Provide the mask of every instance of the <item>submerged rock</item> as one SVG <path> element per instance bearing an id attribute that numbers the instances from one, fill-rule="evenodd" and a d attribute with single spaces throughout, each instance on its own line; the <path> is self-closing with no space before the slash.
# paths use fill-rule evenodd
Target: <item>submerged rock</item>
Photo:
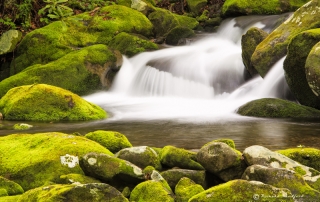
<path id="1" fill-rule="evenodd" d="M 84 174 L 79 165 L 79 157 L 91 151 L 93 151 L 113 155 L 110 151 L 95 142 L 83 137 L 70 135 L 56 132 L 50 133 L 24 134 L 17 134 L 0 137 L 0 157 L 1 161 L 0 172 L 0 176 L 9 176 L 8 179 L 20 184 L 24 190 L 28 190 L 34 188 L 42 186 L 50 182 L 56 182 L 60 180 L 60 176 L 63 175 L 72 173 L 77 174 Z"/>
<path id="2" fill-rule="evenodd" d="M 273 118 L 316 118 L 320 117 L 320 111 L 311 107 L 303 106 L 293 102 L 280 99 L 272 98 L 264 98 L 262 99 L 254 100 L 243 105 L 238 108 L 237 113 L 244 116 L 260 117 Z"/>
<path id="3" fill-rule="evenodd" d="M 175 187 L 176 200 L 174 201 L 179 202 L 188 202 L 188 201 L 191 197 L 204 191 L 205 191 L 201 185 L 197 184 L 189 178 L 183 177 L 177 184 Z"/>
<path id="4" fill-rule="evenodd" d="M 115 153 L 121 150 L 122 149 L 132 147 L 132 145 L 126 137 L 126 136 L 120 133 L 115 131 L 110 131 L 98 130 L 96 131 L 87 133 L 85 136 L 87 138 L 97 142 L 109 150 L 113 153 Z"/>
<path id="5" fill-rule="evenodd" d="M 102 119 L 107 117 L 106 112 L 98 106 L 88 102 L 72 92 L 57 87 L 44 84 L 37 84 L 33 85 L 22 86 L 11 89 L 0 99 L 0 110 L 4 116 L 4 120 L 18 120 L 41 121 L 68 121 L 91 120 Z"/>

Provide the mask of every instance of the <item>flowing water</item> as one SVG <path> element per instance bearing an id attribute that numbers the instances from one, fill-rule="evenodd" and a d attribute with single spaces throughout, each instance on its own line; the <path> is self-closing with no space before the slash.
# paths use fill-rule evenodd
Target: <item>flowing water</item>
<path id="1" fill-rule="evenodd" d="M 29 132 L 59 131 L 72 133 L 77 131 L 82 134 L 96 130 L 114 130 L 124 133 L 134 145 L 147 145 L 161 147 L 169 144 L 190 149 L 199 148 L 204 144 L 212 140 L 220 138 L 230 138 L 234 140 L 237 146 L 241 150 L 248 146 L 256 144 L 262 145 L 274 150 L 283 149 L 300 145 L 320 147 L 320 136 L 318 132 L 320 128 L 320 122 L 316 120 L 262 119 L 238 116 L 235 112 L 238 108 L 249 101 L 261 98 L 272 97 L 284 98 L 288 93 L 283 71 L 283 58 L 275 65 L 264 79 L 257 77 L 245 83 L 244 74 L 244 67 L 241 56 L 241 37 L 251 26 L 257 26 L 269 32 L 279 24 L 279 20 L 285 16 L 261 16 L 259 17 L 241 17 L 224 21 L 216 34 L 199 35 L 201 39 L 192 41 L 186 46 L 168 48 L 157 51 L 143 53 L 131 58 L 124 57 L 124 63 L 116 77 L 111 89 L 107 92 L 99 92 L 83 97 L 87 100 L 97 104 L 110 113 L 110 118 L 100 121 L 77 123 L 32 123 L 36 126 Z M 3 122 L 4 127 L 0 134 L 5 135 L 17 132 L 7 128 L 15 122 Z"/>

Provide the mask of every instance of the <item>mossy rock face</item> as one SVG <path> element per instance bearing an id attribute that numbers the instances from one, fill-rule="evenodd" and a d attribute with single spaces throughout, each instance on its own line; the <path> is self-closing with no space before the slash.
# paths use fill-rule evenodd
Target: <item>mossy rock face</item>
<path id="1" fill-rule="evenodd" d="M 100 180 L 103 182 L 107 182 L 111 184 L 116 184 L 121 182 L 122 185 L 125 185 L 127 183 L 138 183 L 144 180 L 144 176 L 141 169 L 135 165 L 127 161 L 113 157 L 113 156 L 102 153 L 97 153 L 91 152 L 83 156 L 80 160 L 80 165 L 86 175 L 87 175 Z"/>
<path id="2" fill-rule="evenodd" d="M 203 10 L 207 4 L 207 0 L 187 0 L 187 4 L 190 11 L 192 13 L 196 16 L 200 15 Z"/>
<path id="3" fill-rule="evenodd" d="M 208 171 L 216 175 L 222 179 L 222 180 L 227 181 L 241 177 L 242 174 L 246 167 L 242 159 L 242 153 L 232 148 L 226 144 L 222 142 L 212 142 L 207 144 L 201 148 L 197 155 L 197 161 Z"/>
<path id="4" fill-rule="evenodd" d="M 13 51 L 16 47 L 16 46 L 21 39 L 22 38 L 22 34 L 20 31 L 16 30 L 9 30 L 1 35 L 0 40 L 0 55 L 8 53 Z"/>
<path id="5" fill-rule="evenodd" d="M 130 34 L 123 32 L 114 37 L 114 39 L 110 42 L 109 47 L 120 51 L 121 53 L 130 57 L 142 52 L 153 50 L 157 50 L 158 49 L 158 45 L 146 39 Z"/>
<path id="6" fill-rule="evenodd" d="M 189 178 L 183 177 L 177 184 L 175 188 L 176 200 L 176 202 L 188 202 L 188 201 L 191 197 L 204 191 L 203 187 L 201 185 L 197 184 Z"/>
<path id="7" fill-rule="evenodd" d="M 166 43 L 170 45 L 182 45 L 186 43 L 184 42 L 182 42 L 182 40 L 186 40 L 184 39 L 189 38 L 196 36 L 195 35 L 194 31 L 190 29 L 191 28 L 176 26 L 178 27 L 173 28 L 168 34 L 166 38 Z"/>
<path id="8" fill-rule="evenodd" d="M 313 29 L 301 33 L 292 38 L 288 46 L 288 53 L 286 58 L 284 62 L 285 77 L 291 92 L 292 92 L 297 100 L 303 105 L 309 106 L 315 108 L 320 109 L 320 101 L 319 97 L 315 93 L 317 92 L 314 84 L 311 79 L 314 78 L 317 67 L 315 69 L 311 68 L 307 68 L 312 64 L 317 66 L 317 61 L 312 61 L 312 56 L 311 55 L 307 66 L 306 62 L 309 54 L 315 45 L 319 42 L 320 38 L 320 29 Z"/>
<path id="9" fill-rule="evenodd" d="M 301 175 L 289 170 L 281 168 L 271 168 L 259 165 L 252 165 L 246 169 L 246 170 L 243 174 L 242 179 L 252 181 L 258 181 L 277 187 L 286 188 L 290 190 L 292 194 L 302 196 L 304 196 L 300 198 L 304 201 L 309 200 L 314 200 L 320 197 L 320 192 L 313 189 L 305 182 Z"/>
<path id="10" fill-rule="evenodd" d="M 91 120 L 101 119 L 106 118 L 106 112 L 98 106 L 90 103 L 86 101 L 77 95 L 69 91 L 57 87 L 44 84 L 36 84 L 34 85 L 21 86 L 12 89 L 4 96 L 0 99 L 0 108 L 5 120 L 18 120 L 41 121 L 68 121 Z"/>
<path id="11" fill-rule="evenodd" d="M 226 0 L 222 8 L 222 14 L 226 16 L 252 15 L 264 15 L 262 14 L 268 15 L 279 14 L 288 12 L 292 12 L 296 10 L 303 5 L 309 1 L 307 0 L 294 0 L 296 1 L 288 0 L 263 0 L 259 1 L 251 0 Z"/>
<path id="12" fill-rule="evenodd" d="M 3 190 L 2 193 L 6 193 L 3 195 L 1 195 L 1 191 L 0 192 L 0 197 L 8 195 L 8 196 L 15 195 L 23 194 L 24 192 L 23 188 L 18 184 L 13 181 L 12 181 L 0 176 L 0 190 Z"/>
<path id="13" fill-rule="evenodd" d="M 60 87 L 73 92 L 79 95 L 82 95 L 90 93 L 98 89 L 107 88 L 111 86 L 111 83 L 115 74 L 118 70 L 122 63 L 122 56 L 120 52 L 111 50 L 106 46 L 102 44 L 87 47 L 77 51 L 67 54 L 59 59 L 44 65 L 34 65 L 27 68 L 23 71 L 8 78 L 0 82 L 0 97 L 4 95 L 9 90 L 14 87 L 24 85 L 30 85 L 36 83 L 43 83 Z"/>
<path id="14" fill-rule="evenodd" d="M 157 39 L 159 37 L 166 37 L 170 31 L 174 28 L 178 26 L 185 27 L 191 29 L 195 29 L 199 24 L 199 22 L 195 19 L 190 17 L 174 14 L 167 10 L 161 9 L 157 9 L 157 10 L 148 15 L 149 20 L 151 21 L 154 26 L 154 31 L 156 35 Z"/>
<path id="15" fill-rule="evenodd" d="M 286 156 L 291 159 L 309 167 L 313 168 L 319 171 L 320 173 L 320 151 L 319 149 L 311 148 L 293 148 L 289 149 L 276 151 L 279 153 Z"/>
<path id="16" fill-rule="evenodd" d="M 291 198 L 291 194 L 290 190 L 283 188 L 277 188 L 270 185 L 265 184 L 261 182 L 253 181 L 252 182 L 244 180 L 233 180 L 226 183 L 215 186 L 190 198 L 189 202 L 208 201 L 221 201 L 226 202 L 231 201 L 229 202 L 244 201 L 253 201 L 254 197 L 259 200 L 264 201 L 263 197 L 266 196 L 271 196 L 268 198 L 264 200 L 266 201 L 281 201 L 282 198 L 286 201 L 295 201 Z"/>
<path id="17" fill-rule="evenodd" d="M 172 146 L 165 146 L 162 150 L 160 156 L 160 160 L 163 165 L 170 167 L 177 167 L 187 169 L 200 170 L 204 170 L 204 169 L 201 165 L 201 164 L 196 161 L 196 154 L 197 153 L 186 150 Z"/>
<path id="18" fill-rule="evenodd" d="M 320 1 L 312 0 L 300 8 L 288 19 L 272 32 L 257 46 L 255 51 L 252 56 L 251 59 L 252 64 L 261 76 L 264 77 L 272 66 L 279 60 L 287 54 L 287 47 L 292 38 L 298 34 L 304 31 L 311 29 L 320 27 L 320 21 L 318 20 L 320 16 L 319 5 L 320 7 Z"/>
<path id="19" fill-rule="evenodd" d="M 148 166 L 152 166 L 157 170 L 161 170 L 162 168 L 158 154 L 150 147 L 145 146 L 141 146 L 139 147 L 135 147 L 127 148 L 120 150 L 117 154 L 116 152 L 115 157 L 126 160 L 143 169 L 147 167 Z"/>
<path id="20" fill-rule="evenodd" d="M 82 174 L 74 174 L 70 173 L 72 174 L 61 175 L 59 180 L 58 181 L 59 184 L 75 184 L 77 185 L 82 184 L 97 183 L 101 183 L 100 181 L 94 178 L 89 177 Z"/>
<path id="21" fill-rule="evenodd" d="M 107 184 L 101 183 L 90 183 L 92 184 L 74 185 L 52 185 L 44 187 L 40 187 L 29 191 L 25 193 L 19 198 L 19 202 L 27 202 L 31 201 L 46 202 L 60 202 L 71 201 L 75 202 L 88 201 L 96 202 L 100 201 L 121 202 L 129 202 L 118 190 L 111 186 Z"/>
<path id="22" fill-rule="evenodd" d="M 132 147 L 132 145 L 126 137 L 126 136 L 120 133 L 115 131 L 111 131 L 97 130 L 98 131 L 91 132 L 86 134 L 85 137 L 92 140 L 97 142 L 112 152 L 115 153 L 121 150 L 122 149 Z"/>
<path id="23" fill-rule="evenodd" d="M 91 151 L 93 151 L 113 155 L 110 151 L 95 142 L 83 137 L 76 136 L 55 132 L 50 133 L 24 134 L 17 134 L 1 137 L 0 138 L 0 159 L 2 160 L 0 170 L 0 176 L 8 176 L 7 178 L 21 185 L 24 190 L 28 190 L 34 188 L 44 185 L 50 181 L 55 182 L 59 180 L 61 175 L 72 173 L 84 174 L 79 165 L 79 157 Z"/>
<path id="24" fill-rule="evenodd" d="M 251 57 L 255 50 L 258 44 L 264 40 L 268 35 L 268 33 L 256 27 L 252 27 L 254 28 L 251 28 L 243 35 L 241 39 L 242 55 L 243 62 L 247 70 L 250 74 L 252 76 L 256 76 L 258 73 L 256 69 L 252 66 L 251 61 Z"/>
<path id="25" fill-rule="evenodd" d="M 312 91 L 318 99 L 318 104 L 320 101 L 320 96 L 319 98 L 320 92 L 320 71 L 319 67 L 320 61 L 320 43 L 317 43 L 312 49 L 309 54 L 306 60 L 305 69 L 306 78 L 309 86 L 310 87 Z M 320 34 L 320 29 L 318 30 L 317 30 Z"/>
<path id="26" fill-rule="evenodd" d="M 316 118 L 320 117 L 320 111 L 311 107 L 303 106 L 293 102 L 274 98 L 264 98 L 262 99 L 254 100 L 243 105 L 238 109 L 237 113 L 244 116 L 260 117 L 273 118 Z"/>
<path id="27" fill-rule="evenodd" d="M 87 12 L 67 18 L 63 22 L 59 21 L 54 22 L 42 28 L 33 31 L 26 35 L 19 45 L 18 51 L 15 59 L 11 65 L 11 71 L 13 75 L 32 65 L 37 64 L 44 64 L 58 59 L 70 52 L 77 49 L 95 44 L 103 44 L 108 45 L 114 37 L 119 33 L 124 32 L 140 34 L 148 38 L 154 34 L 152 32 L 153 26 L 146 16 L 136 10 L 124 6 L 116 5 L 113 5 L 104 7 L 93 12 Z"/>
<path id="28" fill-rule="evenodd" d="M 207 188 L 206 173 L 205 171 L 194 170 L 180 169 L 170 169 L 163 172 L 161 172 L 161 176 L 167 181 L 173 191 L 179 181 L 183 178 L 185 177 L 190 179 L 194 181 L 196 183 L 200 185 L 204 188 Z"/>

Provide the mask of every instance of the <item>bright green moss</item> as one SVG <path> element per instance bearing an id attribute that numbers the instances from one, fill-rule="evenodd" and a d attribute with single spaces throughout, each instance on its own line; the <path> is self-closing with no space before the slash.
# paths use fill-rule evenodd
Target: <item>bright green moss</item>
<path id="1" fill-rule="evenodd" d="M 203 187 L 200 185 L 195 183 L 195 182 L 188 178 L 184 177 L 185 178 L 181 178 L 181 179 L 176 186 L 175 189 L 176 198 L 176 202 L 188 202 L 188 201 L 191 197 L 204 191 Z"/>
<path id="2" fill-rule="evenodd" d="M 61 175 L 72 173 L 85 174 L 77 163 L 76 158 L 90 152 L 98 152 L 113 155 L 110 151 L 95 142 L 83 137 L 76 136 L 55 132 L 51 133 L 23 134 L 17 134 L 1 137 L 0 138 L 0 158 L 1 160 L 0 175 L 4 176 L 8 176 L 8 179 L 12 180 L 21 185 L 24 190 L 28 190 L 42 185 L 50 181 L 55 182 L 59 180 Z M 74 164 L 63 164 L 63 159 L 69 157 L 69 160 L 74 159 Z"/>
<path id="3" fill-rule="evenodd" d="M 24 191 L 22 187 L 18 184 L 14 182 L 0 176 L 0 196 L 15 195 L 21 194 L 25 192 Z"/>
<path id="4" fill-rule="evenodd" d="M 113 131 L 109 131 L 97 130 L 98 131 L 91 132 L 86 134 L 85 137 L 99 143 L 100 144 L 112 152 L 115 153 L 125 148 L 132 147 L 132 145 L 126 137 L 126 136 L 118 132 Z"/>
<path id="5" fill-rule="evenodd" d="M 226 144 L 232 148 L 235 149 L 235 144 L 233 140 L 231 139 L 216 139 L 218 140 L 214 140 L 210 142 L 205 144 L 204 146 L 205 146 L 213 142 L 221 142 Z"/>
<path id="6" fill-rule="evenodd" d="M 18 120 L 41 121 L 68 121 L 91 120 L 101 119 L 106 118 L 106 112 L 98 106 L 88 102 L 72 92 L 57 87 L 44 84 L 38 84 L 34 85 L 30 85 L 17 87 L 12 89 L 4 96 L 0 99 L 0 108 L 5 120 Z"/>
<path id="7" fill-rule="evenodd" d="M 24 123 L 16 123 L 18 124 L 14 124 L 13 128 L 15 129 L 13 130 L 27 130 L 33 127 L 34 126 Z"/>
<path id="8" fill-rule="evenodd" d="M 0 202 L 17 202 L 21 196 L 22 195 L 17 195 L 15 196 L 10 196 L 0 197 Z"/>
<path id="9" fill-rule="evenodd" d="M 80 184 L 97 183 L 102 183 L 99 180 L 92 178 L 91 177 L 80 174 L 76 174 L 70 173 L 72 174 L 62 175 L 61 175 L 59 180 L 58 181 L 59 184 Z"/>
<path id="10" fill-rule="evenodd" d="M 295 172 L 301 175 L 302 176 L 306 174 L 306 171 L 300 167 L 298 166 L 299 167 L 294 167 Z"/>

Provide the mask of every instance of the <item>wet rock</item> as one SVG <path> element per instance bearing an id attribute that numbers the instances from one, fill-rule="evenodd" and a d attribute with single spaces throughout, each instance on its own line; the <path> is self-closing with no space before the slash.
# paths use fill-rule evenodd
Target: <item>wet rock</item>
<path id="1" fill-rule="evenodd" d="M 233 140 L 231 139 L 218 139 L 214 140 L 210 142 L 205 144 L 204 146 L 205 146 L 214 142 L 219 142 L 227 144 L 227 145 L 233 149 L 237 149 L 235 148 L 235 144 Z"/>
<path id="2" fill-rule="evenodd" d="M 122 149 L 132 147 L 132 145 L 126 137 L 126 136 L 120 133 L 115 131 L 110 131 L 98 130 L 96 131 L 87 133 L 85 136 L 87 138 L 96 142 L 97 142 L 106 148 L 113 153 L 115 153 L 121 150 Z"/>
<path id="3" fill-rule="evenodd" d="M 20 31 L 16 30 L 9 30 L 1 35 L 0 40 L 0 55 L 8 53 L 13 51 L 16 47 L 16 46 L 21 39 L 22 38 L 22 34 Z"/>
<path id="4" fill-rule="evenodd" d="M 3 190 L 1 191 L 0 192 L 0 197 L 3 196 L 7 196 L 23 194 L 24 192 L 23 188 L 18 184 L 16 182 L 12 181 L 0 176 L 0 190 Z"/>
<path id="5" fill-rule="evenodd" d="M 54 86 L 43 84 L 35 84 L 33 85 L 29 85 L 16 87 L 8 91 L 0 100 L 0 111 L 2 111 L 5 120 L 18 120 L 41 121 L 69 121 L 92 120 L 102 119 L 107 117 L 106 112 L 98 106 L 88 102 L 77 95 L 67 90 Z"/>
<path id="6" fill-rule="evenodd" d="M 163 177 L 168 183 L 172 190 L 173 189 L 174 189 L 177 184 L 181 179 L 185 177 L 190 179 L 194 181 L 195 183 L 200 185 L 204 188 L 205 188 L 209 187 L 207 185 L 206 172 L 204 171 L 191 170 L 183 169 L 170 169 L 163 172 L 161 172 L 161 174 Z"/>
<path id="7" fill-rule="evenodd" d="M 173 168 L 173 167 L 177 167 L 187 169 L 200 170 L 204 170 L 204 169 L 201 164 L 196 161 L 196 154 L 197 153 L 186 150 L 172 146 L 165 146 L 162 150 L 160 156 L 160 160 L 163 165 Z"/>
<path id="8" fill-rule="evenodd" d="M 320 117 L 320 111 L 316 109 L 298 104 L 290 101 L 280 99 L 272 98 L 264 98 L 262 99 L 254 100 L 243 105 L 238 108 L 237 113 L 244 116 L 260 117 L 273 118 L 315 118 Z"/>
<path id="9" fill-rule="evenodd" d="M 220 177 L 222 180 L 227 181 L 238 178 L 240 178 L 246 167 L 244 161 L 242 160 L 242 156 L 240 152 L 232 148 L 226 144 L 221 142 L 212 142 L 207 144 L 201 148 L 197 155 L 197 161 L 208 171 Z"/>
<path id="10" fill-rule="evenodd" d="M 89 153 L 85 155 L 80 159 L 80 165 L 86 175 L 93 177 L 102 181 L 102 182 L 115 183 L 119 183 L 123 184 L 130 183 L 138 183 L 144 180 L 144 176 L 141 169 L 135 165 L 127 161 L 120 159 L 114 157 L 106 154 L 100 153 Z"/>
<path id="11" fill-rule="evenodd" d="M 34 188 L 42 186 L 47 183 L 52 182 L 56 182 L 60 180 L 60 176 L 72 173 L 77 174 L 85 174 L 79 165 L 79 157 L 91 151 L 112 155 L 111 152 L 97 143 L 86 138 L 57 132 L 52 132 L 50 133 L 22 134 L 11 135 L 0 137 L 0 157 L 1 161 L 0 172 L 0 176 L 10 176 L 10 180 L 14 181 L 20 185 L 24 190 L 28 190 Z"/>
<path id="12" fill-rule="evenodd" d="M 194 37 L 195 35 L 195 33 L 190 28 L 178 26 L 169 31 L 169 32 L 166 38 L 166 43 L 170 45 L 179 45 L 179 43 L 182 39 Z"/>
<path id="13" fill-rule="evenodd" d="M 287 201 L 294 201 L 290 196 L 292 195 L 289 189 L 282 188 L 278 188 L 256 181 L 237 180 L 233 180 L 226 183 L 215 186 L 190 198 L 189 202 L 208 201 L 251 201 L 255 200 L 278 201 L 284 200 Z M 263 197 L 268 197 L 267 199 L 263 199 Z"/>
<path id="14" fill-rule="evenodd" d="M 319 103 L 319 106 L 320 99 L 319 94 L 320 96 L 320 75 L 319 71 L 320 57 L 319 58 L 320 50 L 320 43 L 317 43 L 312 49 L 309 54 L 306 60 L 305 67 L 305 72 L 307 81 L 309 86 L 314 94 L 314 95 L 318 98 L 313 100 L 317 101 L 317 107 Z M 320 29 L 316 29 L 318 30 L 313 30 L 318 32 L 317 35 L 320 35 Z"/>
<path id="15" fill-rule="evenodd" d="M 318 21 L 320 14 L 319 10 L 320 2 L 316 0 L 312 0 L 307 3 L 303 6 L 298 9 L 292 16 L 283 23 L 272 32 L 258 45 L 255 51 L 252 56 L 251 60 L 252 64 L 262 77 L 264 77 L 272 66 L 279 60 L 287 54 L 287 47 L 292 38 L 298 34 L 304 31 L 311 29 L 320 27 L 320 22 Z"/>
<path id="16" fill-rule="evenodd" d="M 153 166 L 156 170 L 160 170 L 163 168 L 162 167 L 159 156 L 158 155 L 152 148 L 145 146 L 139 146 L 141 147 L 136 147 L 126 148 L 119 151 L 119 152 L 115 154 L 115 157 L 126 160 L 134 164 L 143 169 L 148 166 Z"/>
<path id="17" fill-rule="evenodd" d="M 183 177 L 177 184 L 175 188 L 176 200 L 174 201 L 179 202 L 188 202 L 189 199 L 193 196 L 204 191 L 203 187 L 201 185 L 197 184 L 189 178 Z"/>
<path id="18" fill-rule="evenodd" d="M 268 35 L 268 33 L 256 27 L 252 27 L 254 28 L 251 28 L 243 35 L 241 39 L 242 55 L 243 62 L 247 70 L 250 74 L 252 77 L 257 75 L 258 73 L 251 63 L 251 57 L 255 50 L 258 44 L 264 40 Z"/>
<path id="19" fill-rule="evenodd" d="M 101 183 L 90 183 L 92 184 L 74 185 L 52 185 L 44 187 L 40 187 L 29 191 L 23 194 L 18 200 L 22 202 L 37 201 L 58 202 L 72 201 L 76 202 L 89 201 L 107 201 L 126 202 L 130 201 L 122 195 L 118 190 L 111 186 L 107 184 Z"/>

